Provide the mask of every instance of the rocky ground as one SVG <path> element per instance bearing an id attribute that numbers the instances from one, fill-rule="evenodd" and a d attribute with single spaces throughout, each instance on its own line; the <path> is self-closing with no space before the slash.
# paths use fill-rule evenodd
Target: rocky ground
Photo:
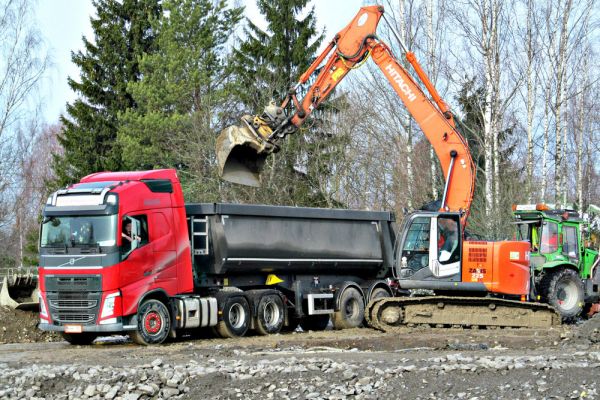
<path id="1" fill-rule="evenodd" d="M 392 334 L 385 334 L 369 329 L 297 333 L 235 339 L 190 338 L 155 347 L 137 347 L 123 337 L 101 339 L 91 346 L 71 346 L 64 342 L 46 342 L 0 345 L 0 398 L 95 399 L 206 398 L 219 399 L 474 399 L 555 399 L 600 398 L 600 388 L 597 377 L 600 372 L 600 317 L 579 325 L 545 330 L 510 329 L 506 330 L 479 330 L 404 328 Z"/>
<path id="2" fill-rule="evenodd" d="M 39 315 L 35 312 L 15 310 L 4 307 L 0 307 L 0 344 L 5 343 L 24 343 L 52 341 L 62 340 L 59 335 L 38 330 L 37 325 L 39 322 Z"/>

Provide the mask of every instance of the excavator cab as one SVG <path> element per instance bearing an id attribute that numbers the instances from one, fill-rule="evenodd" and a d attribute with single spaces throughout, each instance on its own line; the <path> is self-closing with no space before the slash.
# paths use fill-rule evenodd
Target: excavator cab
<path id="1" fill-rule="evenodd" d="M 399 247 L 397 274 L 401 282 L 401 286 L 405 288 L 431 288 L 431 281 L 439 281 L 442 289 L 448 283 L 461 281 L 461 236 L 460 213 L 417 212 L 408 217 L 403 230 L 404 234 Z"/>

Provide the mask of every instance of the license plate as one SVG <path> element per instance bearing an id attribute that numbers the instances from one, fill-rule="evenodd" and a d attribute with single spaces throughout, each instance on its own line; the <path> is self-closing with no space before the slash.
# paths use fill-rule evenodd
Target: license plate
<path id="1" fill-rule="evenodd" d="M 65 333 L 82 333 L 82 326 L 80 325 L 65 325 Z"/>

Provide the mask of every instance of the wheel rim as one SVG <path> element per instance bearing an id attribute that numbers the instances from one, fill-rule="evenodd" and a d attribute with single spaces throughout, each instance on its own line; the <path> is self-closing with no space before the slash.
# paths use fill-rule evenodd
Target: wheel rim
<path id="1" fill-rule="evenodd" d="M 159 313 L 154 311 L 147 313 L 144 322 L 144 326 L 146 331 L 150 334 L 155 334 L 161 331 L 162 325 L 162 319 Z"/>
<path id="2" fill-rule="evenodd" d="M 265 305 L 263 313 L 263 318 L 265 322 L 266 327 L 271 328 L 277 325 L 280 319 L 280 309 L 274 301 L 268 301 Z"/>
<path id="3" fill-rule="evenodd" d="M 230 308 L 229 317 L 229 323 L 234 329 L 238 329 L 242 328 L 245 322 L 246 317 L 246 313 L 244 309 L 241 304 L 237 303 Z"/>
<path id="4" fill-rule="evenodd" d="M 358 301 L 354 298 L 351 299 L 350 298 L 346 304 L 345 310 L 345 314 L 348 319 L 351 319 L 357 316 L 359 312 L 359 306 Z"/>
<path id="5" fill-rule="evenodd" d="M 578 289 L 576 283 L 572 281 L 563 281 L 558 283 L 557 288 L 557 295 L 558 305 L 563 309 L 568 310 L 576 306 L 578 299 Z"/>

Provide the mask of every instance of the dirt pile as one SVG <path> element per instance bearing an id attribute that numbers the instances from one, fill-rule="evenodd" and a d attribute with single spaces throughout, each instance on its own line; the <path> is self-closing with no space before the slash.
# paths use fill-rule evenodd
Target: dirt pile
<path id="1" fill-rule="evenodd" d="M 53 333 L 40 331 L 37 327 L 39 320 L 39 314 L 36 312 L 15 310 L 8 308 L 0 307 L 0 343 L 20 343 L 43 342 L 57 341 L 63 339 L 58 335 Z"/>

